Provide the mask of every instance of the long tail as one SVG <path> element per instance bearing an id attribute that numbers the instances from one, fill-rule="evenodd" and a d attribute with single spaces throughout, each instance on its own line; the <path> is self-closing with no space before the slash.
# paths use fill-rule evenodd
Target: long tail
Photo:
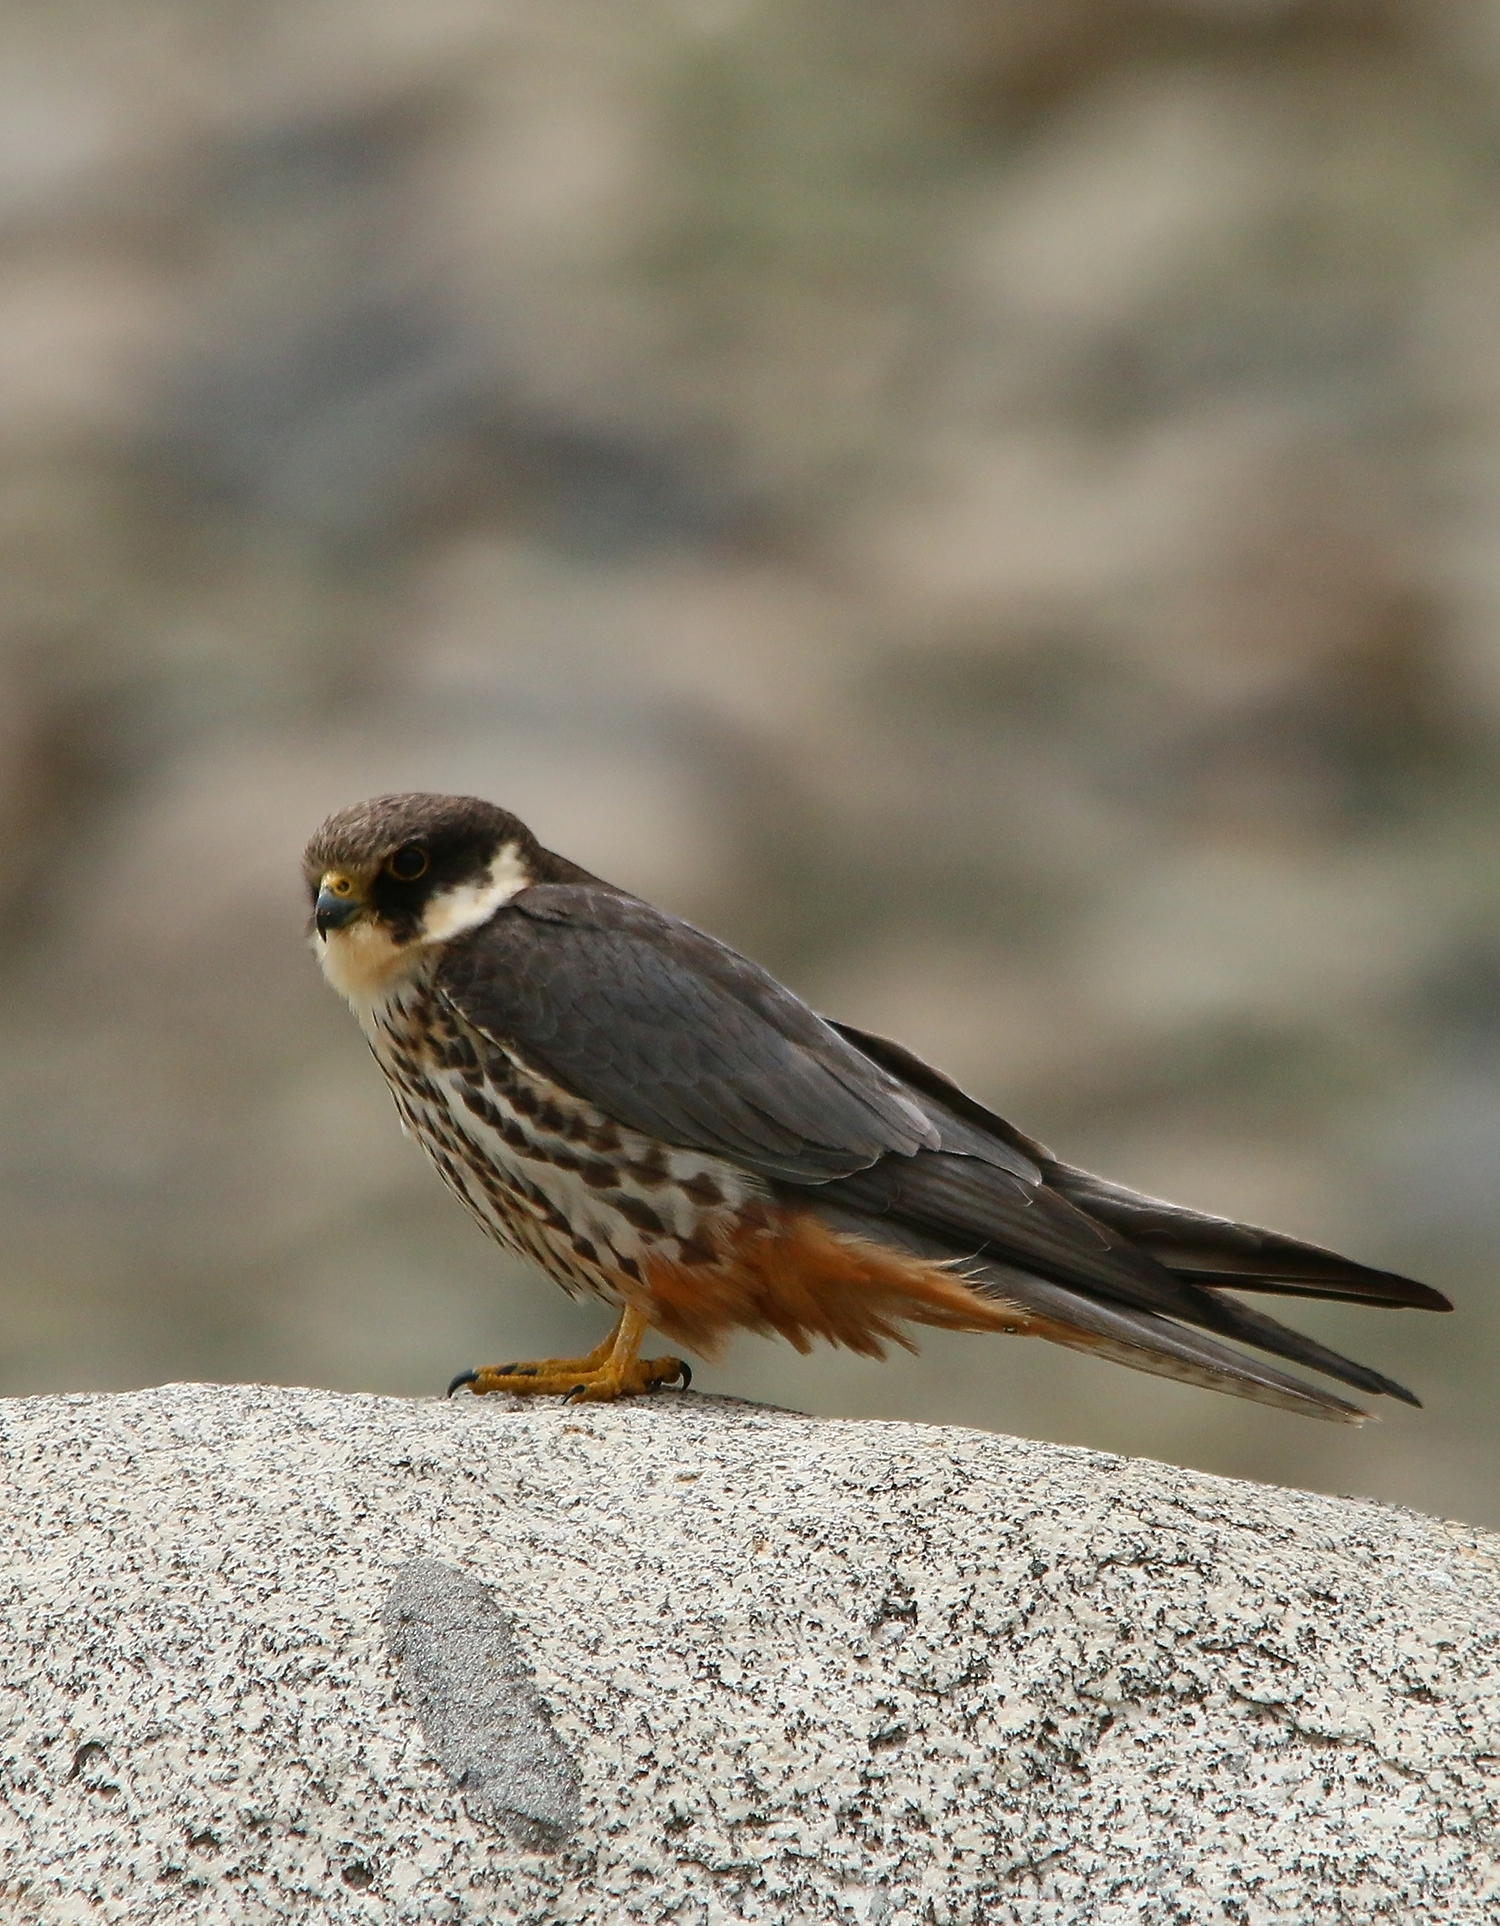
<path id="1" fill-rule="evenodd" d="M 1200 1329 L 1192 1329 L 1154 1311 L 1099 1298 L 1009 1264 L 978 1257 L 964 1265 L 964 1276 L 974 1293 L 1013 1307 L 1025 1315 L 1017 1334 L 1036 1336 L 1142 1371 L 1328 1421 L 1361 1424 L 1370 1415 L 1361 1408 L 1262 1360 L 1248 1357 Z M 955 1255 L 947 1242 L 839 1205 L 832 1197 L 813 1194 L 804 1203 L 834 1229 L 940 1261 Z M 1405 1389 L 1291 1331 L 1300 1361 L 1375 1393 L 1384 1392 L 1417 1402 Z"/>
<path id="2" fill-rule="evenodd" d="M 893 1159 L 803 1194 L 821 1214 L 837 1211 L 844 1227 L 881 1240 L 917 1238 L 924 1254 L 969 1258 L 1006 1298 L 1080 1333 L 1076 1338 L 1049 1331 L 1054 1340 L 1096 1350 L 1128 1345 L 1134 1355 L 1110 1352 L 1140 1369 L 1167 1369 L 1145 1361 L 1158 1352 L 1174 1361 L 1173 1376 L 1189 1361 L 1218 1377 L 1238 1360 L 1233 1381 L 1216 1386 L 1248 1397 L 1246 1382 L 1284 1385 L 1284 1374 L 1267 1372 L 1199 1333 L 1240 1341 L 1369 1393 L 1419 1402 L 1407 1388 L 1226 1294 L 1174 1271 L 1096 1215 L 1087 1214 L 1044 1182 L 1034 1186 L 969 1156 L 922 1152 L 911 1158 Z M 1328 1399 L 1328 1394 L 1301 1385 L 1307 1397 Z M 1343 1400 L 1331 1400 L 1331 1409 L 1344 1416 Z M 1255 1287 L 1250 1276 L 1236 1276 L 1235 1283 Z"/>
<path id="3" fill-rule="evenodd" d="M 933 1257 L 964 1260 L 973 1286 L 1024 1309 L 1040 1335 L 1148 1371 L 1335 1421 L 1358 1422 L 1368 1414 L 1331 1393 L 1230 1348 L 1231 1339 L 1369 1394 L 1419 1404 L 1409 1389 L 1242 1302 L 1233 1290 L 1337 1300 L 1378 1307 L 1448 1310 L 1449 1301 L 1431 1287 L 1272 1231 L 1195 1211 L 1121 1187 L 1064 1163 L 900 1046 L 840 1024 L 841 1032 L 916 1096 L 941 1133 L 943 1149 L 883 1158 L 865 1170 L 816 1186 L 798 1186 L 799 1201 L 840 1229 Z"/>

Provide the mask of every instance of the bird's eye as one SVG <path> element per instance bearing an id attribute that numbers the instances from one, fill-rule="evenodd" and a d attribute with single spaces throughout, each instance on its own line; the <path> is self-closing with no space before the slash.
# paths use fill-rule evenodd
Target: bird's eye
<path id="1" fill-rule="evenodd" d="M 420 878 L 429 868 L 430 859 L 427 851 L 418 845 L 408 845 L 398 850 L 386 860 L 384 867 L 388 874 L 400 881 L 409 882 Z"/>

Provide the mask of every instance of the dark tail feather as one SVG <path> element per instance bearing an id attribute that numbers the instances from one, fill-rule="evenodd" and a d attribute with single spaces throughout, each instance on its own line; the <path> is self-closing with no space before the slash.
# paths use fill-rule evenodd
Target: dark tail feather
<path id="1" fill-rule="evenodd" d="M 1054 1160 L 1045 1166 L 1045 1182 L 1089 1215 L 1120 1231 L 1179 1277 L 1201 1285 L 1361 1303 L 1379 1307 L 1451 1310 L 1451 1301 L 1433 1288 L 1400 1275 L 1368 1268 L 1331 1251 L 1276 1232 L 1201 1213 L 1130 1190 Z"/>
<path id="2" fill-rule="evenodd" d="M 1106 1302 L 1024 1270 L 988 1259 L 965 1263 L 963 1273 L 973 1289 L 1018 1307 L 1032 1319 L 1034 1335 L 1148 1372 L 1320 1419 L 1358 1424 L 1370 1415 L 1340 1398 L 1257 1359 L 1247 1357 L 1203 1331 L 1185 1326 L 1155 1312 L 1116 1302 Z M 806 1193 L 803 1203 L 833 1228 L 937 1258 L 953 1260 L 953 1245 L 902 1224 L 845 1206 L 826 1193 Z M 1361 1372 L 1363 1368 L 1326 1353 L 1340 1368 L 1338 1376 Z M 1384 1389 L 1386 1382 L 1370 1372 L 1366 1389 Z M 1323 1351 L 1310 1340 L 1303 1340 L 1313 1354 Z"/>
<path id="3" fill-rule="evenodd" d="M 948 1256 L 966 1256 L 1049 1282 L 1072 1293 L 1077 1301 L 1102 1302 L 1116 1310 L 1142 1312 L 1166 1329 L 1187 1326 L 1246 1343 L 1372 1394 L 1417 1402 L 1407 1389 L 1229 1295 L 1170 1269 L 1157 1255 L 1050 1182 L 1029 1190 L 1007 1175 L 967 1156 L 922 1153 L 847 1176 L 820 1189 L 823 1206 L 836 1204 L 883 1237 L 898 1224 L 935 1241 L 932 1248 Z"/>
<path id="4" fill-rule="evenodd" d="M 942 1154 L 884 1160 L 825 1189 L 819 1209 L 847 1216 L 847 1228 L 940 1254 L 995 1253 L 977 1262 L 973 1275 L 1056 1325 L 1044 1335 L 1147 1369 L 1302 1411 L 1356 1422 L 1363 1415 L 1338 1399 L 1228 1349 L 1203 1333 L 1235 1339 L 1363 1390 L 1418 1405 L 1410 1390 L 1243 1303 L 1233 1290 L 1327 1299 L 1390 1308 L 1452 1309 L 1442 1293 L 1412 1279 L 1360 1265 L 1334 1252 L 1269 1230 L 1190 1210 L 1068 1166 L 901 1046 L 847 1025 L 835 1025 L 847 1039 L 919 1097 L 942 1131 Z"/>
<path id="5" fill-rule="evenodd" d="M 1209 1329 L 1307 1367 L 1372 1395 L 1387 1395 L 1420 1409 L 1420 1400 L 1411 1390 L 1373 1370 L 1343 1356 L 1312 1338 L 1232 1298 L 1204 1292 L 1218 1315 L 1194 1319 Z"/>
<path id="6" fill-rule="evenodd" d="M 1264 1362 L 1243 1355 L 1204 1333 L 1179 1325 L 1155 1313 L 1083 1297 L 1065 1287 L 1003 1265 L 982 1263 L 971 1273 L 971 1283 L 1020 1306 L 1043 1324 L 1038 1333 L 1051 1341 L 1112 1359 L 1133 1368 L 1324 1420 L 1359 1424 L 1371 1415 L 1335 1395 Z"/>

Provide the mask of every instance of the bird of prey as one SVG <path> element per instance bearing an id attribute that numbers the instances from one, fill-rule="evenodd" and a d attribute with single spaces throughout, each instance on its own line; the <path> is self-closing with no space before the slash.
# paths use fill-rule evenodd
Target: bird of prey
<path id="1" fill-rule="evenodd" d="M 405 793 L 377 798 L 336 813 L 312 837 L 305 856 L 313 944 L 326 977 L 355 1011 L 405 1123 L 449 1187 L 490 1237 L 534 1261 L 569 1293 L 591 1293 L 619 1310 L 612 1333 L 587 1357 L 499 1365 L 461 1374 L 452 1387 L 607 1401 L 690 1380 L 682 1359 L 639 1355 L 647 1329 L 707 1356 L 736 1328 L 781 1335 L 804 1352 L 816 1338 L 876 1357 L 911 1324 L 1041 1337 L 1147 1371 L 1327 1420 L 1360 1422 L 1361 1408 L 1225 1341 L 1235 1340 L 1365 1393 L 1418 1403 L 1410 1391 L 1244 1303 L 1237 1292 L 1449 1310 L 1438 1291 L 1289 1237 L 1142 1195 L 1066 1164 L 898 1044 L 819 1016 L 757 965 L 699 930 L 547 850 L 514 815 L 477 798 Z"/>

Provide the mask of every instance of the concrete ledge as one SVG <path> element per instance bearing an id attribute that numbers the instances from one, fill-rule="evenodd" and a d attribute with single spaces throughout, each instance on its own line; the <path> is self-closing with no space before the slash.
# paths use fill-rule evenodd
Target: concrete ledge
<path id="1" fill-rule="evenodd" d="M 255 1387 L 173 1386 L 145 1393 L 0 1403 L 4 1535 L 0 1550 L 0 1918 L 8 1923 L 513 1922 L 867 1922 L 871 1926 L 1196 1922 L 1491 1922 L 1499 1915 L 1500 1538 L 1402 1512 L 963 1430 L 821 1421 L 689 1395 L 584 1410 L 459 1399 L 448 1405 Z"/>

